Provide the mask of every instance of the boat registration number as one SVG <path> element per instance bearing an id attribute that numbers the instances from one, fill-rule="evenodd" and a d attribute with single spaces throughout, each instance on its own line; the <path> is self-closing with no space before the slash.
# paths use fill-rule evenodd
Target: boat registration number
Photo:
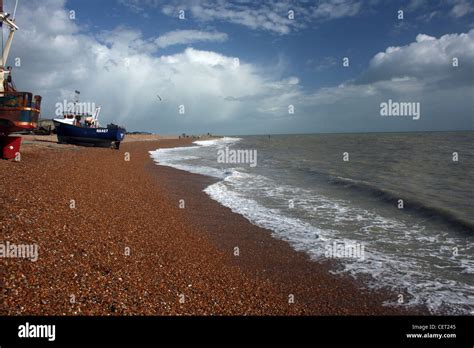
<path id="1" fill-rule="evenodd" d="M 107 133 L 108 131 L 108 129 L 97 129 L 96 132 L 99 133 Z"/>

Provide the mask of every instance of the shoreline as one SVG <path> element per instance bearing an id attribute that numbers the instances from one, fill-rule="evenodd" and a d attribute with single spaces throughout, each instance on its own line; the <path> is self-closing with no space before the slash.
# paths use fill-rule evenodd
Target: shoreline
<path id="1" fill-rule="evenodd" d="M 290 243 L 275 236 L 272 230 L 257 226 L 243 216 L 220 204 L 205 193 L 203 189 L 221 180 L 204 175 L 192 173 L 171 167 L 159 165 L 153 162 L 147 169 L 168 188 L 167 194 L 175 200 L 177 205 L 180 199 L 185 199 L 187 214 L 183 219 L 205 231 L 205 235 L 220 249 L 227 252 L 230 262 L 255 277 L 262 279 L 268 279 L 279 285 L 282 292 L 291 293 L 292 289 L 298 288 L 299 300 L 304 303 L 306 308 L 310 308 L 308 315 L 364 315 L 368 313 L 376 315 L 419 315 L 428 314 L 427 309 L 421 306 L 413 306 L 406 308 L 399 306 L 382 306 L 382 302 L 389 301 L 395 303 L 398 295 L 387 288 L 369 289 L 362 277 L 354 278 L 346 274 L 329 274 L 340 266 L 337 259 L 313 260 L 306 252 L 294 250 Z M 350 297 L 360 296 L 361 302 L 344 296 L 342 291 L 351 293 Z M 232 256 L 235 246 L 239 247 L 240 257 Z M 323 309 L 312 303 L 325 302 L 327 306 Z M 243 258 L 242 245 L 248 250 Z M 319 299 L 313 299 L 314 293 L 319 293 Z M 218 224 L 221 219 L 225 219 L 225 224 Z M 340 308 L 343 303 L 347 304 L 347 308 Z M 320 284 L 323 279 L 327 284 Z M 186 185 L 180 184 L 186 180 Z M 331 292 L 327 295 L 324 291 Z M 336 297 L 334 292 L 339 292 Z M 360 308 L 356 309 L 358 303 Z"/>
<path id="2" fill-rule="evenodd" d="M 26 144 L 22 145 L 22 162 L 0 161 L 0 175 L 6 191 L 0 193 L 0 203 L 7 208 L 0 212 L 2 240 L 19 243 L 36 242 L 39 246 L 38 262 L 1 258 L 0 279 L 4 279 L 2 315 L 290 315 L 398 315 L 427 314 L 422 308 L 382 306 L 383 302 L 389 299 L 395 302 L 396 294 L 382 290 L 368 290 L 359 279 L 329 273 L 334 266 L 332 262 L 315 262 L 302 252 L 297 252 L 286 242 L 272 237 L 271 231 L 253 225 L 249 221 L 213 200 L 203 191 L 215 179 L 155 164 L 147 152 L 162 147 L 188 146 L 196 139 L 162 139 L 124 142 L 119 150 Z M 185 209 L 179 207 L 179 199 L 185 199 Z M 125 151 L 130 154 L 130 162 L 124 162 Z M 70 199 L 75 199 L 75 209 L 70 208 Z M 234 255 L 235 247 L 239 247 L 239 256 Z"/>

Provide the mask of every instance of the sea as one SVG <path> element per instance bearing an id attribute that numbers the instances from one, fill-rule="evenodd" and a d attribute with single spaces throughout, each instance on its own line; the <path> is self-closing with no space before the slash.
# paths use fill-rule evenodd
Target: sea
<path id="1" fill-rule="evenodd" d="M 303 251 L 316 261 L 330 258 L 336 260 L 333 273 L 348 275 L 361 280 L 370 288 L 388 288 L 398 295 L 383 305 L 424 306 L 433 314 L 474 315 L 474 132 L 425 132 L 415 133 L 319 134 L 302 135 L 238 136 L 195 141 L 192 146 L 157 150 L 149 153 L 157 164 L 216 178 L 216 182 L 205 188 L 205 192 L 213 199 L 257 225 L 270 230 L 274 237 L 287 241 L 295 250 Z"/>

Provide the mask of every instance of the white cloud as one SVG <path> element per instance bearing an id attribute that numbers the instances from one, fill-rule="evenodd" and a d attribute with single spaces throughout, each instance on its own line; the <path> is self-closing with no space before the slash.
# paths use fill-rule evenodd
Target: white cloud
<path id="1" fill-rule="evenodd" d="M 222 42 L 227 41 L 228 37 L 226 33 L 218 32 L 217 31 L 209 32 L 197 30 L 174 30 L 176 31 L 171 31 L 160 36 L 155 40 L 156 45 L 161 48 L 163 48 L 174 45 L 195 43 L 196 42 Z"/>
<path id="2" fill-rule="evenodd" d="M 297 2 L 289 0 L 271 1 L 237 1 L 233 2 L 229 1 L 187 1 L 175 0 L 170 3 L 162 6 L 162 13 L 168 16 L 178 16 L 179 10 L 184 10 L 187 17 L 203 22 L 220 21 L 241 25 L 254 30 L 263 30 L 282 35 L 288 34 L 293 30 L 305 27 L 313 20 L 324 20 L 354 16 L 358 14 L 362 7 L 361 2 L 352 0 L 331 0 L 321 1 L 313 3 Z M 291 9 L 294 14 L 294 19 L 289 19 L 289 12 Z M 155 6 L 160 5 L 155 2 Z"/>
<path id="3" fill-rule="evenodd" d="M 158 47 L 154 39 L 144 39 L 141 32 L 138 30 L 122 26 L 123 27 L 118 27 L 112 30 L 103 31 L 96 36 L 98 43 L 103 44 L 107 47 L 121 52 L 125 54 L 137 52 L 148 53 L 152 53 L 157 51 Z"/>
<path id="4" fill-rule="evenodd" d="M 200 2 L 187 7 L 191 13 L 192 17 L 201 21 L 212 21 L 214 20 L 225 21 L 245 26 L 254 29 L 261 29 L 274 32 L 280 34 L 288 34 L 293 23 L 287 16 L 287 12 L 291 7 L 287 7 L 286 12 L 276 12 L 275 7 L 263 4 L 258 4 L 254 7 L 248 3 L 240 4 L 225 2 Z"/>
<path id="5" fill-rule="evenodd" d="M 118 0 L 118 3 L 130 9 L 132 12 L 141 14 L 145 14 L 146 11 L 148 7 L 154 7 L 161 3 L 161 1 L 159 0 Z"/>
<path id="6" fill-rule="evenodd" d="M 410 0 L 406 8 L 409 11 L 421 13 L 416 19 L 427 22 L 435 18 L 446 17 L 447 12 L 452 18 L 458 19 L 474 12 L 474 5 L 471 0 Z"/>
<path id="7" fill-rule="evenodd" d="M 320 122 L 326 124 L 329 130 L 344 130 L 347 126 L 356 132 L 359 125 L 365 125 L 365 131 L 374 130 L 427 130 L 472 129 L 474 107 L 472 103 L 474 97 L 474 28 L 466 33 L 444 35 L 438 38 L 422 34 L 417 35 L 416 41 L 405 46 L 389 47 L 383 52 L 377 53 L 372 59 L 367 70 L 355 80 L 346 82 L 336 87 L 323 88 L 315 93 L 303 96 L 302 104 L 309 110 L 315 110 L 316 117 L 321 117 Z M 421 102 L 423 115 L 420 121 L 412 122 L 396 122 L 379 117 L 379 103 L 388 99 Z M 336 122 L 331 122 L 330 117 L 335 117 L 344 127 L 338 128 Z M 453 58 L 458 58 L 459 66 L 453 67 Z"/>
<path id="8" fill-rule="evenodd" d="M 408 3 L 407 7 L 406 5 L 407 10 L 412 11 L 419 10 L 417 9 L 424 8 L 426 5 L 426 0 L 409 0 Z"/>
<path id="9" fill-rule="evenodd" d="M 329 0 L 325 2 L 320 2 L 314 9 L 314 16 L 317 18 L 322 18 L 333 19 L 345 17 L 351 17 L 356 15 L 360 12 L 362 5 L 360 1 L 336 0 Z"/>
<path id="10" fill-rule="evenodd" d="M 457 18 L 462 17 L 470 13 L 474 12 L 474 7 L 472 3 L 472 2 L 465 0 L 457 0 L 454 5 L 450 12 L 452 16 Z"/>
<path id="11" fill-rule="evenodd" d="M 421 79 L 427 83 L 432 83 L 449 80 L 459 84 L 469 82 L 468 78 L 472 77 L 474 66 L 474 29 L 468 32 L 459 34 L 447 34 L 437 38 L 422 34 L 417 35 L 416 40 L 408 45 L 399 47 L 389 47 L 383 52 L 377 53 L 370 62 L 369 69 L 359 80 L 359 82 L 368 82 L 380 80 L 386 80 L 396 77 L 408 76 Z M 453 67 L 452 63 L 453 58 L 457 58 L 459 62 L 459 67 Z"/>

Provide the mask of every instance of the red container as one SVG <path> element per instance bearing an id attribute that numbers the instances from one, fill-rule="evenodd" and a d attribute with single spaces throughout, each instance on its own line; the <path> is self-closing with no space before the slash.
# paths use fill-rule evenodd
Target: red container
<path id="1" fill-rule="evenodd" d="M 21 141 L 21 137 L 15 136 L 0 136 L 0 145 L 1 155 L 3 159 L 12 159 L 16 157 L 16 155 L 20 150 Z"/>

